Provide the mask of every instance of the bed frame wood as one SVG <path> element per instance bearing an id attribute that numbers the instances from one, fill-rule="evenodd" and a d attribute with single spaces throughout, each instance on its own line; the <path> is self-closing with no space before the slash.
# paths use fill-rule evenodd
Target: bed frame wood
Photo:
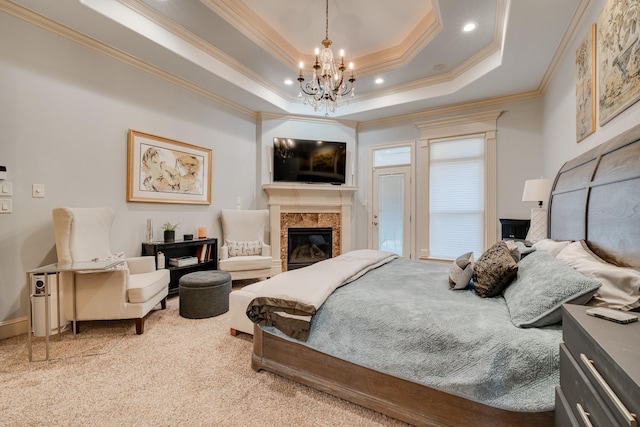
<path id="1" fill-rule="evenodd" d="M 537 413 L 512 412 L 494 408 L 408 381 L 394 377 L 330 356 L 296 343 L 265 333 L 256 325 L 254 329 L 252 364 L 254 371 L 266 370 L 403 421 L 419 426 L 458 426 L 465 425 L 518 426 L 551 426 L 554 422 L 553 412 Z M 549 235 L 556 240 L 586 240 L 595 253 L 609 261 L 620 265 L 640 267 L 640 130 L 638 126 L 566 163 L 556 176 L 549 206 Z"/>

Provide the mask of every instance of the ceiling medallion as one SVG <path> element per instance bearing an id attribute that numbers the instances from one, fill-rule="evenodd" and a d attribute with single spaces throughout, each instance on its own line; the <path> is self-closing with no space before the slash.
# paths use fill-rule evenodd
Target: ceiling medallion
<path id="1" fill-rule="evenodd" d="M 300 91 L 297 97 L 304 97 L 304 104 L 310 104 L 314 109 L 314 111 L 325 109 L 325 116 L 329 116 L 329 112 L 334 113 L 337 107 L 348 104 L 348 99 L 341 103 L 342 97 L 350 93 L 351 99 L 355 94 L 353 64 L 350 64 L 350 75 L 347 81 L 345 81 L 344 49 L 340 51 L 341 60 L 339 65 L 335 64 L 333 51 L 330 48 L 332 42 L 328 37 L 328 0 L 326 0 L 326 16 L 325 39 L 321 42 L 324 47 L 321 51 L 316 47 L 315 54 L 315 63 L 313 67 L 313 75 L 310 81 L 306 83 L 303 74 L 303 63 L 300 61 L 300 70 L 298 78 L 300 86 Z"/>

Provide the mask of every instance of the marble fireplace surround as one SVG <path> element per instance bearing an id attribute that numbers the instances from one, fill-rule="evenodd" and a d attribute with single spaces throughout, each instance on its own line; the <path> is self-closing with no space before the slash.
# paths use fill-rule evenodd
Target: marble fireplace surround
<path id="1" fill-rule="evenodd" d="M 286 262 L 288 245 L 287 236 L 287 229 L 291 227 L 329 227 L 333 228 L 332 243 L 333 257 L 351 250 L 351 213 L 352 199 L 357 187 L 342 185 L 338 186 L 327 184 L 302 184 L 274 183 L 263 185 L 263 190 L 267 193 L 270 215 L 270 230 L 272 255 L 276 258 L 276 253 L 280 255 L 279 259 L 274 259 L 273 269 L 279 273 L 286 270 Z"/>

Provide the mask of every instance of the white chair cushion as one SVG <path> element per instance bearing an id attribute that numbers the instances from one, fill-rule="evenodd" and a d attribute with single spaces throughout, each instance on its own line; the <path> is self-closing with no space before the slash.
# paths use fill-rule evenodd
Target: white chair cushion
<path id="1" fill-rule="evenodd" d="M 146 273 L 130 275 L 129 285 L 127 291 L 127 298 L 130 303 L 144 303 L 150 299 L 159 292 L 166 288 L 169 280 L 169 270 L 163 269 Z"/>
<path id="2" fill-rule="evenodd" d="M 260 256 L 244 256 L 240 257 L 233 257 L 225 259 L 219 261 L 219 269 L 227 272 L 237 271 L 258 270 L 271 268 L 272 264 L 272 257 Z"/>

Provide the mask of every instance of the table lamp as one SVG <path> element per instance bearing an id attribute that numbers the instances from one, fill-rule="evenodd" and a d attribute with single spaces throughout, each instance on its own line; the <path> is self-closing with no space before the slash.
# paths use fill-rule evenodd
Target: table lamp
<path id="1" fill-rule="evenodd" d="M 533 201 L 538 202 L 538 208 L 531 208 L 531 218 L 530 227 L 525 239 L 534 243 L 547 237 L 547 211 L 543 206 L 543 202 L 549 199 L 554 180 L 539 178 L 525 181 L 524 191 L 523 192 L 522 201 L 528 202 Z"/>

